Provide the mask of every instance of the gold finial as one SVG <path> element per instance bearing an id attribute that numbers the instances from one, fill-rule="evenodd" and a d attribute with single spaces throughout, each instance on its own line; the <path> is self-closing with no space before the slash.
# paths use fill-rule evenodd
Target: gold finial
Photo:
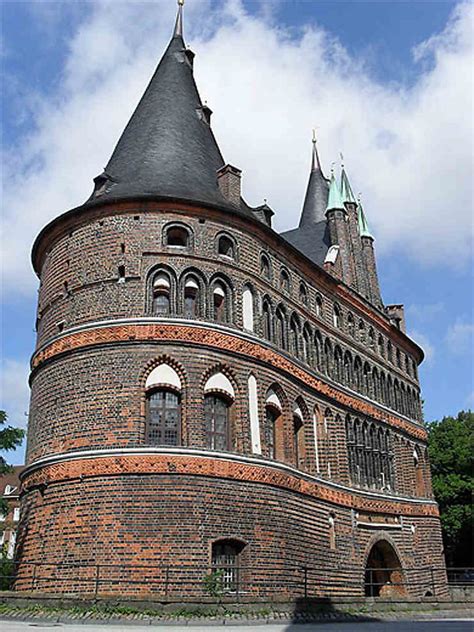
<path id="1" fill-rule="evenodd" d="M 312 133 L 312 142 L 315 143 L 317 142 L 316 132 L 316 128 L 313 128 Z"/>
<path id="2" fill-rule="evenodd" d="M 183 6 L 184 4 L 184 0 L 177 0 L 178 4 L 178 6 Z"/>

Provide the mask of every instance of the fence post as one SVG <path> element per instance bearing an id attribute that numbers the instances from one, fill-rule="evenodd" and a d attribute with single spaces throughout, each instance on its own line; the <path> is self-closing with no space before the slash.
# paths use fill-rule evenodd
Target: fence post
<path id="1" fill-rule="evenodd" d="M 165 596 L 169 595 L 168 594 L 169 573 L 169 564 L 166 565 L 165 574 Z"/>
<path id="2" fill-rule="evenodd" d="M 37 564 L 35 563 L 33 563 L 33 571 L 32 586 L 32 590 L 35 590 L 36 588 L 36 574 Z"/>
<path id="3" fill-rule="evenodd" d="M 98 563 L 96 566 L 95 585 L 94 593 L 94 597 L 97 598 L 98 594 L 99 585 L 100 567 L 100 566 Z"/>
<path id="4" fill-rule="evenodd" d="M 308 567 L 306 566 L 303 567 L 304 575 L 304 598 L 306 599 L 308 596 Z"/>

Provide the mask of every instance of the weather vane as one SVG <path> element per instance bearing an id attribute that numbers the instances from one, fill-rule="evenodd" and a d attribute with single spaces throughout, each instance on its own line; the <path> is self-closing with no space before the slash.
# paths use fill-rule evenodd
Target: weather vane
<path id="1" fill-rule="evenodd" d="M 340 152 L 340 153 L 341 167 L 344 168 L 344 157 L 342 152 Z"/>
<path id="2" fill-rule="evenodd" d="M 313 128 L 312 133 L 312 142 L 315 143 L 317 142 L 316 132 L 316 128 Z"/>

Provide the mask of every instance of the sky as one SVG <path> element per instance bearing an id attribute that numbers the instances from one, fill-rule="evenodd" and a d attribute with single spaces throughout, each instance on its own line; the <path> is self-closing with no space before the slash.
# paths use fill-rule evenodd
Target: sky
<path id="1" fill-rule="evenodd" d="M 427 422 L 474 406 L 472 355 L 474 326 L 473 311 L 473 3 L 458 1 L 185 0 L 185 40 L 196 54 L 195 74 L 201 96 L 213 110 L 213 128 L 226 160 L 243 170 L 243 194 L 252 206 L 266 199 L 276 213 L 274 226 L 278 232 L 297 226 L 309 172 L 312 128 L 316 128 L 320 156 L 326 173 L 339 169 L 341 151 L 354 191 L 360 192 L 375 242 L 382 293 L 386 304 L 405 304 L 408 332 L 423 348 L 427 357 L 419 370 Z M 38 283 L 30 264 L 31 244 L 46 222 L 85 201 L 92 190 L 92 179 L 103 169 L 169 40 L 176 10 L 174 0 L 93 2 L 72 1 L 3 2 L 1 47 L 2 79 L 2 335 L 0 408 L 6 410 L 13 425 L 27 426 L 29 360 L 35 344 L 34 326 Z M 22 448 L 8 455 L 11 462 L 21 463 L 25 453 Z"/>

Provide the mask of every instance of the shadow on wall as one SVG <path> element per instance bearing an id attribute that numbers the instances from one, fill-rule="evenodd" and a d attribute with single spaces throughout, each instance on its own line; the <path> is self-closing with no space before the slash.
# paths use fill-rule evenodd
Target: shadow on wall
<path id="1" fill-rule="evenodd" d="M 334 605 L 330 598 L 300 598 L 295 601 L 292 618 L 292 622 L 285 628 L 285 632 L 301 632 L 301 623 L 323 623 L 332 621 L 337 621 L 350 623 L 367 621 L 374 622 L 381 621 L 376 616 L 368 614 L 351 614 L 347 611 L 338 610 Z"/>

